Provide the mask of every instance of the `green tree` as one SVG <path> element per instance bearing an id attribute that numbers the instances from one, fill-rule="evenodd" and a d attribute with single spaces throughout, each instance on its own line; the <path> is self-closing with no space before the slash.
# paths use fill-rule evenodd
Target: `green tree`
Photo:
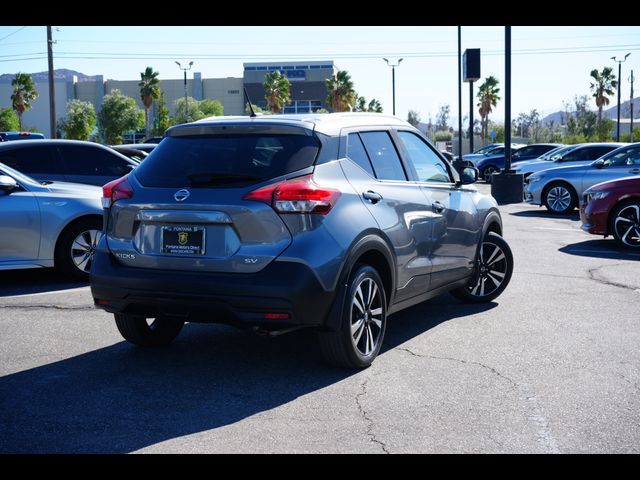
<path id="1" fill-rule="evenodd" d="M 357 94 L 354 89 L 354 85 L 348 72 L 343 70 L 339 70 L 330 78 L 326 80 L 326 84 L 328 93 L 327 102 L 331 107 L 334 112 L 339 112 L 350 111 L 356 106 L 356 102 L 358 98 Z"/>
<path id="2" fill-rule="evenodd" d="M 20 130 L 20 126 L 18 117 L 14 110 L 9 107 L 4 108 L 0 108 L 0 131 L 16 131 Z"/>
<path id="3" fill-rule="evenodd" d="M 415 110 L 411 109 L 408 111 L 407 122 L 409 123 L 413 126 L 417 128 L 420 122 L 421 122 L 421 118 L 419 112 Z"/>
<path id="4" fill-rule="evenodd" d="M 262 110 L 259 106 L 255 104 L 251 104 L 253 110 L 256 114 L 260 113 L 261 114 L 269 114 L 272 112 L 266 112 Z M 249 108 L 249 104 L 247 101 L 245 104 L 245 112 L 246 116 L 251 114 L 251 109 Z"/>
<path id="5" fill-rule="evenodd" d="M 157 104 L 153 127 L 151 130 L 151 136 L 163 136 L 165 132 L 168 128 L 172 126 L 172 121 L 171 121 L 169 108 L 167 106 L 164 96 L 164 92 L 161 91 Z"/>
<path id="6" fill-rule="evenodd" d="M 369 112 L 382 113 L 383 109 L 380 103 L 376 98 L 372 99 L 368 104 L 365 97 L 361 96 L 357 96 L 357 100 L 353 111 L 362 112 Z"/>
<path id="7" fill-rule="evenodd" d="M 623 142 L 631 142 L 631 137 L 630 133 L 621 133 L 620 137 L 620 141 Z M 636 142 L 640 141 L 640 127 L 636 127 L 638 128 L 634 128 L 633 133 L 634 131 L 634 142 Z"/>
<path id="8" fill-rule="evenodd" d="M 378 100 L 374 98 L 368 103 L 367 112 L 383 113 L 383 109 L 381 104 L 379 100 Z"/>
<path id="9" fill-rule="evenodd" d="M 288 78 L 276 70 L 265 75 L 263 85 L 265 92 L 265 99 L 267 103 L 267 109 L 273 113 L 280 113 L 286 104 L 292 101 L 290 94 L 291 84 Z"/>
<path id="10" fill-rule="evenodd" d="M 184 97 L 174 101 L 174 105 L 176 113 L 173 118 L 173 122 L 175 125 L 189 123 L 204 118 L 205 114 L 200 109 L 200 102 L 191 97 L 187 97 L 186 105 Z"/>
<path id="11" fill-rule="evenodd" d="M 446 104 L 448 105 L 441 106 L 436 116 L 436 122 L 435 126 L 437 131 L 448 131 L 449 127 L 450 109 L 450 105 Z"/>
<path id="12" fill-rule="evenodd" d="M 159 99 L 160 95 L 160 82 L 158 78 L 160 72 L 154 71 L 152 67 L 146 67 L 145 71 L 140 73 L 141 79 L 138 85 L 140 88 L 140 94 L 142 102 L 144 106 L 145 120 L 145 131 L 147 138 L 150 133 L 149 114 L 149 110 L 153 104 L 154 101 Z"/>
<path id="13" fill-rule="evenodd" d="M 118 144 L 123 142 L 123 133 L 133 130 L 138 130 L 144 127 L 144 113 L 137 105 L 135 100 L 122 94 L 121 90 L 115 89 L 108 94 L 104 96 L 101 110 L 98 116 L 98 126 L 100 137 L 103 141 L 109 144 Z"/>
<path id="14" fill-rule="evenodd" d="M 609 141 L 613 141 L 612 134 L 615 124 L 613 120 L 606 118 L 602 118 L 597 122 L 595 135 L 598 141 L 604 142 Z"/>
<path id="15" fill-rule="evenodd" d="M 480 86 L 477 93 L 477 97 L 479 101 L 477 105 L 481 119 L 482 131 L 482 135 L 483 139 L 486 139 L 488 134 L 488 118 L 493 108 L 497 106 L 497 102 L 501 99 L 498 94 L 500 90 L 497 86 L 499 82 L 495 77 L 489 75 Z"/>
<path id="16" fill-rule="evenodd" d="M 604 106 L 609 105 L 610 101 L 608 97 L 614 94 L 618 83 L 611 67 L 604 67 L 600 73 L 597 69 L 593 69 L 590 73 L 590 75 L 595 81 L 590 84 L 592 95 L 595 99 L 596 106 L 598 107 L 598 120 L 602 121 L 602 111 Z"/>
<path id="17" fill-rule="evenodd" d="M 205 99 L 199 102 L 199 108 L 205 117 L 216 116 L 224 116 L 224 108 L 222 104 L 219 100 L 215 99 L 216 100 L 209 99 Z"/>
<path id="18" fill-rule="evenodd" d="M 59 127 L 64 133 L 64 137 L 68 139 L 84 140 L 88 140 L 96 125 L 97 116 L 94 108 L 91 103 L 74 99 L 67 102 L 66 108 L 67 112 L 67 116 L 58 122 Z"/>
<path id="19" fill-rule="evenodd" d="M 36 99 L 39 95 L 37 91 L 31 75 L 26 73 L 17 73 L 11 83 L 14 88 L 11 96 L 12 108 L 17 112 L 19 123 L 19 129 L 22 130 L 22 116 L 24 112 L 30 109 L 32 105 L 31 102 Z"/>

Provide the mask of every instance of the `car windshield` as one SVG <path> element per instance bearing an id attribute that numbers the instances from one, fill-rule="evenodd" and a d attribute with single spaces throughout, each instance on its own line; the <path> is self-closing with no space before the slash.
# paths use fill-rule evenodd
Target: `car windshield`
<path id="1" fill-rule="evenodd" d="M 24 183 L 36 184 L 37 185 L 41 183 L 32 178 L 15 170 L 12 168 L 0 163 L 0 174 L 7 175 L 13 177 L 17 181 Z"/>
<path id="2" fill-rule="evenodd" d="M 569 153 L 582 145 L 578 144 L 577 145 L 573 145 L 565 147 L 563 147 L 559 150 L 554 153 L 544 160 L 553 161 L 558 161 L 562 159 Z"/>

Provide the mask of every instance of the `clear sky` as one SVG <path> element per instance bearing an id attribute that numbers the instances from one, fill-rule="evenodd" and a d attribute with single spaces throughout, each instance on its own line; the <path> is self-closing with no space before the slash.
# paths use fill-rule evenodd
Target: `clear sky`
<path id="1" fill-rule="evenodd" d="M 54 68 L 68 68 L 90 75 L 101 74 L 110 79 L 124 80 L 139 79 L 139 73 L 148 65 L 159 71 L 161 78 L 181 78 L 182 74 L 173 61 L 194 61 L 193 70 L 201 72 L 204 78 L 242 77 L 242 62 L 275 61 L 334 60 L 338 68 L 349 71 L 359 95 L 378 98 L 388 114 L 392 109 L 391 70 L 381 58 L 404 59 L 396 71 L 396 114 L 405 119 L 410 108 L 419 111 L 423 121 L 436 114 L 440 106 L 450 104 L 453 123 L 457 124 L 457 27 L 392 27 L 320 27 L 246 27 L 238 26 L 208 27 L 59 26 L 59 31 L 54 31 Z M 512 117 L 535 108 L 544 115 L 560 109 L 563 101 L 572 99 L 575 94 L 589 94 L 590 70 L 613 66 L 617 75 L 617 65 L 610 57 L 632 54 L 623 65 L 622 100 L 629 98 L 629 75 L 632 68 L 640 79 L 640 27 L 523 27 L 513 26 L 512 31 Z M 45 26 L 0 26 L 0 73 L 34 72 L 47 70 Z M 462 48 L 481 48 L 481 77 L 492 75 L 500 80 L 501 96 L 504 91 L 504 27 L 462 26 Z M 468 84 L 463 84 L 463 116 L 468 114 L 469 96 Z M 504 104 L 500 102 L 491 118 L 500 121 L 504 115 Z M 640 80 L 635 89 L 640 94 Z"/>

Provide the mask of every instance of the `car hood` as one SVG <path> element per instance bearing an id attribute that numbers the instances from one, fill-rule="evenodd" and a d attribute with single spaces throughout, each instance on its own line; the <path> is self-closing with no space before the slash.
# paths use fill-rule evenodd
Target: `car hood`
<path id="1" fill-rule="evenodd" d="M 619 189 L 631 191 L 634 191 L 640 194 L 640 175 L 632 177 L 621 178 L 600 183 L 596 184 L 589 188 L 590 191 L 615 190 Z"/>
<path id="2" fill-rule="evenodd" d="M 88 197 L 102 197 L 102 188 L 97 186 L 66 182 L 54 182 L 45 186 L 50 192 L 55 193 L 82 195 Z"/>
<path id="3" fill-rule="evenodd" d="M 553 168 L 554 162 L 552 161 L 545 160 L 531 159 L 533 160 L 528 160 L 516 163 L 518 164 L 513 167 L 517 169 L 531 165 L 545 164 L 546 163 L 550 165 L 549 169 L 550 168 Z"/>
<path id="4" fill-rule="evenodd" d="M 566 166 L 560 166 L 560 167 L 551 165 L 548 169 L 542 170 L 535 173 L 534 175 L 539 176 L 547 176 L 551 175 L 558 176 L 564 176 L 568 174 L 579 173 L 583 173 L 588 171 L 592 169 L 591 163 L 587 164 Z M 549 163 L 555 164 L 553 161 Z"/>

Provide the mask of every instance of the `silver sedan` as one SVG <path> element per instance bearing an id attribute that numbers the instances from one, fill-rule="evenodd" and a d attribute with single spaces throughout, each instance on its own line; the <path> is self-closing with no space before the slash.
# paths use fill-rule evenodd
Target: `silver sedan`
<path id="1" fill-rule="evenodd" d="M 587 165 L 553 168 L 534 173 L 526 181 L 524 190 L 526 202 L 538 205 L 543 205 L 552 212 L 562 214 L 572 212 L 578 205 L 579 199 L 586 189 L 598 183 L 628 176 L 640 175 L 640 142 L 616 149 Z"/>
<path id="2" fill-rule="evenodd" d="M 102 191 L 100 187 L 60 182 L 39 182 L 0 163 L 0 270 L 46 267 L 56 266 L 65 273 L 81 280 L 88 280 L 94 249 L 102 234 L 102 211 L 101 201 Z"/>

